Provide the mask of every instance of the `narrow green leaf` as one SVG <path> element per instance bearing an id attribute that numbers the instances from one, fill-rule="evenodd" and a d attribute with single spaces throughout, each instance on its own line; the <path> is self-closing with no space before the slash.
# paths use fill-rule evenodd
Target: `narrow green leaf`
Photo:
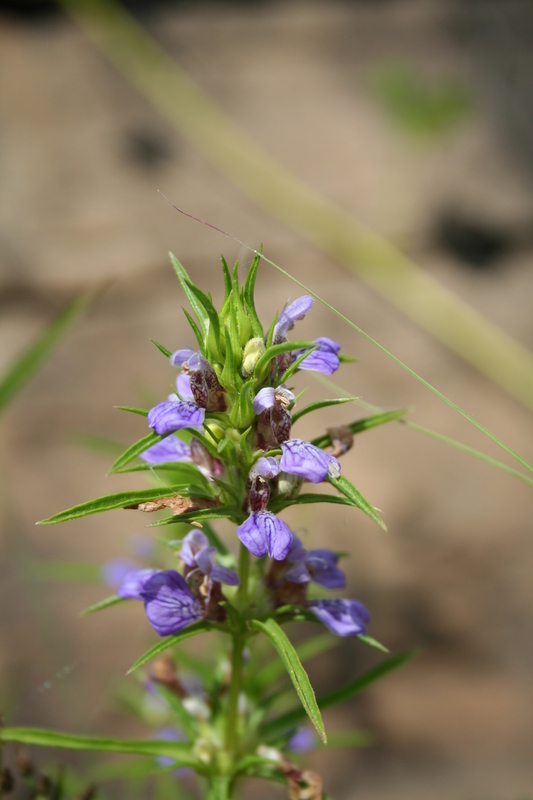
<path id="1" fill-rule="evenodd" d="M 378 641 L 372 637 L 363 634 L 359 634 L 356 638 L 361 641 L 370 646 L 382 652 L 387 653 L 391 652 L 386 647 Z"/>
<path id="2" fill-rule="evenodd" d="M 99 435 L 83 432 L 79 432 L 74 434 L 73 438 L 76 443 L 83 448 L 105 456 L 115 458 L 124 451 L 124 444 L 120 442 Z"/>
<path id="3" fill-rule="evenodd" d="M 356 695 L 373 683 L 414 658 L 419 652 L 418 648 L 413 650 L 390 657 L 343 686 L 319 698 L 319 704 L 322 710 L 342 702 Z M 305 713 L 302 708 L 296 708 L 275 719 L 267 722 L 263 725 L 261 731 L 266 740 L 271 741 L 288 730 L 298 725 L 305 717 Z"/>
<path id="4" fill-rule="evenodd" d="M 317 705 L 315 694 L 305 670 L 294 647 L 282 629 L 272 618 L 264 622 L 255 619 L 250 623 L 251 627 L 261 631 L 267 636 L 277 651 L 292 681 L 305 712 L 309 717 L 323 742 L 327 743 L 327 739 L 318 704 Z"/>
<path id="5" fill-rule="evenodd" d="M 186 309 L 182 309 L 192 329 L 200 349 L 202 355 L 205 357 L 205 342 L 201 331 L 197 324 L 192 317 L 187 311 Z"/>
<path id="6" fill-rule="evenodd" d="M 317 493 L 301 494 L 293 498 L 276 498 L 270 501 L 268 509 L 276 513 L 292 505 L 312 504 L 325 503 L 347 505 L 353 507 L 360 507 L 346 496 L 329 495 Z"/>
<path id="7" fill-rule="evenodd" d="M 315 347 L 312 342 L 302 341 L 289 341 L 270 346 L 260 358 L 257 362 L 254 371 L 254 377 L 261 377 L 262 372 L 266 369 L 272 360 L 283 353 L 290 352 L 305 348 L 307 349 Z"/>
<path id="8" fill-rule="evenodd" d="M 158 464 L 150 464 L 146 463 L 138 464 L 118 470 L 115 474 L 125 474 L 141 472 L 171 472 L 177 478 L 172 482 L 177 483 L 189 483 L 202 490 L 206 496 L 213 496 L 212 485 L 210 481 L 202 474 L 194 464 L 174 461 L 176 462 L 165 462 Z"/>
<path id="9" fill-rule="evenodd" d="M 231 293 L 232 287 L 232 278 L 226 261 L 223 255 L 221 255 L 221 260 L 223 272 L 225 289 L 224 303 L 227 300 Z"/>
<path id="10" fill-rule="evenodd" d="M 302 663 L 323 653 L 341 644 L 342 640 L 340 637 L 331 636 L 329 633 L 323 633 L 309 639 L 296 647 L 299 658 Z M 275 659 L 259 670 L 253 679 L 261 686 L 270 686 L 284 674 L 284 665 L 280 660 Z"/>
<path id="11" fill-rule="evenodd" d="M 186 270 L 171 252 L 169 253 L 170 259 L 184 292 L 201 326 L 204 336 L 207 334 L 209 323 L 209 318 L 202 304 L 198 299 L 192 290 L 192 282 Z"/>
<path id="12" fill-rule="evenodd" d="M 297 372 L 299 368 L 301 363 L 313 352 L 317 349 L 318 345 L 314 344 L 310 349 L 304 350 L 286 370 L 279 379 L 280 384 L 284 384 Z"/>
<path id="13" fill-rule="evenodd" d="M 171 351 L 170 351 L 160 343 L 153 339 L 149 340 L 159 349 L 162 354 L 168 358 L 172 355 Z"/>
<path id="14" fill-rule="evenodd" d="M 190 283 L 189 287 L 191 291 L 202 305 L 208 317 L 208 323 L 213 342 L 218 350 L 218 343 L 220 335 L 220 327 L 218 314 L 209 295 L 208 296 L 194 284 Z"/>
<path id="15" fill-rule="evenodd" d="M 252 328 L 254 337 L 264 337 L 263 329 L 255 308 L 254 296 L 255 290 L 255 284 L 262 251 L 262 247 L 260 247 L 251 264 L 247 275 L 244 287 L 244 300 Z"/>
<path id="16" fill-rule="evenodd" d="M 372 506 L 348 479 L 341 475 L 337 479 L 327 475 L 327 481 L 346 497 L 352 501 L 353 505 L 358 507 L 365 513 L 380 527 L 386 531 L 386 527 L 377 512 L 374 506 Z"/>
<path id="17" fill-rule="evenodd" d="M 147 417 L 149 412 L 148 410 L 136 407 L 124 406 L 115 406 L 115 409 L 124 411 Z"/>
<path id="18" fill-rule="evenodd" d="M 38 338 L 17 358 L 0 379 L 0 412 L 33 376 L 44 363 L 53 350 L 76 320 L 84 313 L 93 299 L 93 293 L 84 293 L 66 306 L 55 318 Z"/>
<path id="19" fill-rule="evenodd" d="M 397 420 L 409 413 L 408 407 L 391 411 L 383 412 L 358 420 L 347 425 L 354 435 L 389 422 Z M 310 442 L 318 447 L 323 448 L 332 445 L 330 434 L 324 434 L 314 439 Z M 346 399 L 354 400 L 358 398 L 348 398 Z"/>
<path id="20" fill-rule="evenodd" d="M 80 616 L 86 616 L 93 613 L 97 612 L 118 604 L 124 602 L 126 598 L 121 598 L 116 595 L 112 595 L 96 603 L 80 612 Z"/>
<path id="21" fill-rule="evenodd" d="M 160 740 L 128 740 L 67 734 L 54 731 L 34 728 L 2 728 L 0 732 L 0 740 L 5 741 L 17 742 L 22 744 L 67 749 L 87 751 L 112 752 L 173 758 L 181 766 L 189 766 L 199 771 L 205 770 L 194 754 L 189 743 Z"/>
<path id="22" fill-rule="evenodd" d="M 351 397 L 347 397 L 345 398 L 339 398 L 319 401 L 311 403 L 292 415 L 292 424 L 305 415 L 322 408 L 352 402 L 357 398 Z"/>
<path id="23" fill-rule="evenodd" d="M 169 516 L 150 524 L 148 527 L 153 528 L 177 523 L 190 524 L 196 522 L 202 523 L 206 520 L 214 519 L 233 518 L 238 513 L 235 507 L 225 506 L 215 506 L 217 507 L 195 510 L 197 511 L 186 512 L 182 514 Z"/>
<path id="24" fill-rule="evenodd" d="M 42 525 L 55 524 L 106 511 L 121 508 L 126 508 L 133 505 L 179 494 L 184 495 L 190 494 L 188 485 L 164 486 L 150 489 L 129 491 L 101 497 L 78 505 L 54 515 L 37 523 Z"/>
<path id="25" fill-rule="evenodd" d="M 153 431 L 151 432 L 127 448 L 126 451 L 119 456 L 113 464 L 108 472 L 108 475 L 114 474 L 120 469 L 125 466 L 147 449 L 158 442 L 162 440 L 162 437 Z"/>
<path id="26" fill-rule="evenodd" d="M 210 622 L 203 620 L 188 626 L 176 634 L 165 638 L 154 645 L 140 657 L 128 671 L 127 674 L 130 674 L 149 661 L 166 650 L 183 641 L 198 634 L 211 630 L 212 626 Z"/>

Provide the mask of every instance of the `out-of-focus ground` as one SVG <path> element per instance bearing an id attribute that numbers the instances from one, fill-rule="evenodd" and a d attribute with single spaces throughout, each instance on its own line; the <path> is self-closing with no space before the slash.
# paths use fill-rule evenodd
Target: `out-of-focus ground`
<path id="1" fill-rule="evenodd" d="M 180 307 L 185 304 L 165 253 L 172 249 L 199 284 L 220 299 L 219 252 L 248 266 L 250 254 L 230 240 L 175 213 L 156 191 L 254 246 L 263 241 L 266 254 L 306 283 L 527 458 L 531 456 L 531 414 L 435 342 L 349 274 L 250 203 L 199 157 L 99 55 L 74 26 L 59 16 L 35 22 L 4 15 L 0 22 L 0 365 L 4 368 L 75 291 L 104 284 L 106 291 L 0 423 L 3 534 L 0 543 L 0 664 L 4 715 L 10 723 L 61 727 L 88 733 L 143 734 L 111 709 L 108 692 L 154 638 L 137 603 L 81 620 L 77 613 L 107 592 L 93 585 L 35 582 L 30 569 L 34 560 L 63 559 L 98 564 L 125 553 L 130 535 L 142 532 L 145 521 L 131 512 L 116 512 L 57 527 L 35 528 L 34 521 L 83 500 L 135 485 L 132 477 L 105 478 L 110 460 L 79 447 L 76 434 L 89 432 L 129 443 L 145 433 L 144 419 L 113 410 L 114 404 L 146 405 L 165 396 L 174 373 L 149 342 L 151 336 L 172 349 L 192 341 Z M 533 347 L 531 231 L 533 227 L 531 88 L 533 9 L 528 2 L 323 2 L 183 4 L 160 9 L 144 22 L 169 52 L 239 125 L 289 170 L 410 254 L 425 270 L 526 345 Z M 350 551 L 348 595 L 363 599 L 373 614 L 370 632 L 395 652 L 421 645 L 420 657 L 343 710 L 325 715 L 329 727 L 367 726 L 379 743 L 367 750 L 322 752 L 313 760 L 335 798 L 514 800 L 533 796 L 533 734 L 531 665 L 533 653 L 532 488 L 474 459 L 395 424 L 361 435 L 342 464 L 346 474 L 383 511 L 389 533 L 381 533 L 357 511 L 305 510 L 290 521 L 309 530 L 309 542 Z M 491 443 L 318 303 L 298 329 L 302 336 L 329 335 L 360 360 L 334 376 L 342 387 L 384 408 L 411 406 L 413 420 L 500 457 Z M 431 87 L 453 77 L 470 97 L 468 110 L 454 124 L 432 134 L 416 135 L 380 100 L 375 70 L 405 65 Z M 375 657 L 358 643 L 350 641 L 309 667 L 321 691 L 352 677 Z M 258 311 L 265 320 L 301 291 L 265 264 L 258 279 Z M 456 244 L 457 225 L 473 221 L 483 227 L 472 245 Z M 301 422 L 304 437 L 333 422 L 326 412 Z M 486 236 L 494 259 L 473 267 Z M 336 423 L 361 415 L 344 406 L 332 416 Z M 316 383 L 310 394 L 331 393 Z"/>

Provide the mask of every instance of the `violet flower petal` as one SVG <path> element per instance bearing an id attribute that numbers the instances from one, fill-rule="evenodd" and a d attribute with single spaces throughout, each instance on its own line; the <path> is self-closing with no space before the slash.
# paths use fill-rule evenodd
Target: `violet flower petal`
<path id="1" fill-rule="evenodd" d="M 303 319 L 310 310 L 314 303 L 314 299 L 309 296 L 302 296 L 294 301 L 283 309 L 275 324 L 273 332 L 273 343 L 278 343 L 285 340 L 287 332 L 293 325 L 297 321 Z"/>
<path id="2" fill-rule="evenodd" d="M 138 565 L 133 561 L 126 559 L 114 559 L 103 564 L 100 570 L 102 580 L 109 586 L 116 589 L 121 586 L 128 574 L 138 570 Z"/>
<path id="3" fill-rule="evenodd" d="M 270 479 L 277 476 L 280 468 L 277 460 L 273 457 L 261 457 L 252 467 L 249 474 L 250 479 L 253 480 L 257 477 L 261 477 L 266 480 Z"/>
<path id="4" fill-rule="evenodd" d="M 308 569 L 314 582 L 328 589 L 341 589 L 345 587 L 346 582 L 344 574 L 337 566 L 337 557 L 332 551 L 326 550 L 314 550 L 309 552 L 305 562 Z"/>
<path id="5" fill-rule="evenodd" d="M 318 483 L 324 480 L 329 475 L 336 477 L 340 474 L 340 464 L 338 460 L 321 449 L 303 440 L 297 439 L 291 439 L 281 444 L 282 452 L 280 463 L 281 470 L 304 478 L 314 483 Z"/>
<path id="6" fill-rule="evenodd" d="M 365 606 L 360 601 L 345 599 L 323 599 L 310 601 L 309 608 L 321 622 L 333 633 L 340 636 L 346 636 L 362 634 L 366 634 L 366 626 L 370 620 L 370 616 Z"/>
<path id="7" fill-rule="evenodd" d="M 150 427 L 154 429 L 156 433 L 163 436 L 183 428 L 201 425 L 205 417 L 205 411 L 193 403 L 186 401 L 167 401 L 158 404 L 148 412 L 148 422 Z"/>
<path id="8" fill-rule="evenodd" d="M 218 564 L 214 564 L 212 567 L 210 576 L 212 580 L 230 586 L 239 586 L 240 582 L 238 574 L 234 570 L 222 566 Z"/>
<path id="9" fill-rule="evenodd" d="M 197 567 L 196 556 L 200 551 L 200 550 L 208 547 L 208 539 L 202 531 L 198 530 L 193 530 L 186 535 L 182 541 L 182 546 L 180 552 L 180 557 L 188 567 L 193 568 Z"/>
<path id="10" fill-rule="evenodd" d="M 308 357 L 303 360 L 298 367 L 299 369 L 316 371 L 320 373 L 328 375 L 332 374 L 339 368 L 340 362 L 337 354 L 340 349 L 340 345 L 327 337 L 321 337 L 313 341 L 319 345 L 315 350 L 310 353 Z M 294 360 L 301 355 L 303 350 L 295 354 Z"/>
<path id="11" fill-rule="evenodd" d="M 117 591 L 117 596 L 126 599 L 142 599 L 142 594 L 145 583 L 157 573 L 157 570 L 151 569 L 142 569 L 128 572 Z"/>
<path id="12" fill-rule="evenodd" d="M 176 389 L 180 399 L 188 401 L 194 401 L 194 396 L 190 386 L 190 382 L 189 377 L 185 372 L 180 372 L 176 379 Z"/>
<path id="13" fill-rule="evenodd" d="M 159 635 L 164 636 L 170 635 L 178 632 L 186 626 L 202 618 L 202 611 L 199 603 L 190 590 L 184 578 L 174 570 L 167 570 L 155 574 L 145 582 L 142 593 L 147 617 L 150 623 Z"/>
<path id="14" fill-rule="evenodd" d="M 216 548 L 207 546 L 201 549 L 196 555 L 195 560 L 197 566 L 204 575 L 211 575 L 214 562 L 214 556 L 216 552 Z"/>
<path id="15" fill-rule="evenodd" d="M 306 566 L 305 561 L 301 560 L 294 564 L 286 573 L 285 578 L 292 583 L 308 583 L 311 579 L 310 573 Z"/>
<path id="16" fill-rule="evenodd" d="M 171 435 L 151 447 L 140 454 L 140 458 L 151 464 L 157 464 L 171 462 L 176 462 L 191 461 L 191 453 L 189 445 L 185 442 L 177 437 Z"/>
<path id="17" fill-rule="evenodd" d="M 270 512 L 266 511 L 252 512 L 248 518 L 236 531 L 240 540 L 255 557 L 262 557 L 267 554 L 276 560 L 282 560 L 287 556 L 293 539 L 293 535 L 287 525 Z"/>
<path id="18" fill-rule="evenodd" d="M 170 362 L 173 366 L 180 367 L 185 363 L 189 361 L 192 356 L 195 355 L 195 351 L 190 348 L 183 348 L 174 352 L 170 357 Z"/>
<path id="19" fill-rule="evenodd" d="M 254 413 L 258 415 L 264 411 L 273 408 L 275 404 L 275 389 L 272 387 L 265 387 L 258 392 L 254 398 L 252 405 Z"/>
<path id="20" fill-rule="evenodd" d="M 314 749 L 318 744 L 318 739 L 315 733 L 307 728 L 301 728 L 295 733 L 287 743 L 286 748 L 289 750 L 301 753 L 305 753 Z"/>

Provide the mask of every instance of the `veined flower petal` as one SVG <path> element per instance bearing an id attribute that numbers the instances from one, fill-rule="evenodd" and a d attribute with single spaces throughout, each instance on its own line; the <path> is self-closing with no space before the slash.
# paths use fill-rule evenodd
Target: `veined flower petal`
<path id="1" fill-rule="evenodd" d="M 273 334 L 273 343 L 275 344 L 285 340 L 288 330 L 293 326 L 295 322 L 303 319 L 310 310 L 314 303 L 314 299 L 309 296 L 302 296 L 285 307 L 278 318 L 275 324 Z"/>
<path id="2" fill-rule="evenodd" d="M 205 416 L 205 410 L 190 401 L 168 401 L 160 403 L 150 410 L 148 414 L 148 422 L 150 427 L 154 429 L 156 433 L 163 436 L 183 428 L 197 426 L 203 423 Z"/>
<path id="3" fill-rule="evenodd" d="M 126 599 L 142 599 L 142 593 L 146 581 L 156 574 L 157 570 L 151 569 L 142 569 L 140 570 L 130 570 L 124 577 L 120 586 L 117 591 L 117 596 Z"/>
<path id="4" fill-rule="evenodd" d="M 145 582 L 142 592 L 147 617 L 150 623 L 159 635 L 164 636 L 170 635 L 178 632 L 186 626 L 202 618 L 202 611 L 199 603 L 190 590 L 184 578 L 173 569 L 156 573 Z"/>
<path id="5" fill-rule="evenodd" d="M 340 473 L 340 464 L 338 460 L 321 449 L 304 440 L 296 439 L 290 439 L 281 444 L 282 452 L 280 467 L 284 472 L 302 477 L 314 483 L 324 481 L 328 474 L 337 477 Z"/>
<path id="6" fill-rule="evenodd" d="M 255 557 L 262 557 L 267 554 L 276 560 L 282 560 L 287 556 L 293 539 L 293 535 L 287 525 L 270 512 L 265 511 L 252 512 L 248 518 L 236 531 L 240 540 Z"/>
<path id="7" fill-rule="evenodd" d="M 333 374 L 339 367 L 340 362 L 338 355 L 341 345 L 326 337 L 320 337 L 313 341 L 318 345 L 316 349 L 309 354 L 300 364 L 298 369 L 316 371 L 328 375 Z M 293 357 L 294 361 L 305 351 L 297 351 Z"/>
<path id="8" fill-rule="evenodd" d="M 191 452 L 190 447 L 187 443 L 175 436 L 170 435 L 140 454 L 140 458 L 151 464 L 156 464 L 170 462 L 176 462 L 191 461 Z"/>

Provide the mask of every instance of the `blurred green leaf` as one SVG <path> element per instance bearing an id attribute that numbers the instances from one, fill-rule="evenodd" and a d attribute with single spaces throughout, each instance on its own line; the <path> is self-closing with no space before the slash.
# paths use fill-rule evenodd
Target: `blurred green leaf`
<path id="1" fill-rule="evenodd" d="M 409 409 L 404 408 L 391 411 L 383 412 L 357 420 L 345 426 L 351 430 L 354 435 L 389 422 L 397 420 L 409 413 Z M 324 434 L 310 441 L 312 444 L 320 448 L 324 448 L 332 444 L 331 438 L 329 434 Z M 355 400 L 358 398 L 346 398 L 351 400 Z"/>
<path id="2" fill-rule="evenodd" d="M 374 648 L 382 652 L 386 653 L 390 652 L 388 648 L 372 637 L 362 634 L 357 635 L 357 639 Z"/>
<path id="3" fill-rule="evenodd" d="M 341 637 L 336 637 L 327 633 L 323 633 L 309 639 L 296 647 L 299 658 L 302 663 L 327 651 L 339 645 L 342 641 Z M 257 672 L 253 679 L 261 686 L 269 686 L 282 676 L 285 670 L 283 663 L 280 660 L 276 659 L 268 663 Z"/>
<path id="4" fill-rule="evenodd" d="M 79 432 L 74 435 L 74 441 L 82 447 L 102 455 L 109 456 L 116 458 L 124 449 L 124 444 L 103 436 L 84 432 Z"/>
<path id="5" fill-rule="evenodd" d="M 154 645 L 140 657 L 128 671 L 127 674 L 130 674 L 161 653 L 186 639 L 204 632 L 211 630 L 212 626 L 208 621 L 203 620 L 186 627 L 181 631 L 158 642 Z"/>
<path id="6" fill-rule="evenodd" d="M 86 609 L 80 612 L 80 616 L 85 616 L 105 609 L 123 602 L 125 602 L 126 598 L 122 598 L 117 595 L 112 595 L 92 605 Z"/>
<path id="7" fill-rule="evenodd" d="M 407 652 L 393 656 L 368 670 L 347 684 L 319 698 L 318 703 L 322 710 L 351 698 L 390 672 L 402 666 L 419 654 L 418 648 Z M 297 726 L 305 717 L 305 712 L 299 707 L 267 722 L 261 728 L 262 734 L 267 741 L 271 741 L 281 735 L 286 731 Z"/>
<path id="8" fill-rule="evenodd" d="M 25 570 L 29 578 L 33 580 L 46 581 L 58 581 L 82 583 L 100 583 L 101 579 L 100 575 L 101 569 L 100 565 L 90 564 L 82 562 L 74 562 L 55 560 L 38 560 L 34 561 L 28 561 L 25 566 Z"/>
<path id="9" fill-rule="evenodd" d="M 209 317 L 203 305 L 197 297 L 192 288 L 193 284 L 186 270 L 172 253 L 169 253 L 170 259 L 184 292 L 201 326 L 204 337 L 207 335 L 209 324 Z"/>
<path id="10" fill-rule="evenodd" d="M 54 731 L 34 728 L 1 728 L 0 733 L 0 739 L 4 741 L 17 742 L 22 744 L 87 751 L 112 752 L 173 758 L 179 766 L 189 766 L 201 772 L 205 772 L 205 768 L 193 753 L 189 743 L 161 740 L 128 740 L 67 734 Z"/>
<path id="11" fill-rule="evenodd" d="M 327 739 L 319 707 L 316 700 L 315 694 L 305 670 L 294 647 L 280 626 L 273 619 L 269 619 L 265 622 L 255 620 L 251 621 L 250 626 L 263 632 L 269 639 L 277 651 L 290 677 L 305 712 L 309 717 L 323 742 L 327 743 Z"/>
<path id="12" fill-rule="evenodd" d="M 0 413 L 7 405 L 34 375 L 47 359 L 53 350 L 76 320 L 85 312 L 94 297 L 94 293 L 84 293 L 66 306 L 55 318 L 46 329 L 33 343 L 10 367 L 0 380 Z"/>
<path id="13" fill-rule="evenodd" d="M 115 406 L 115 409 L 120 410 L 126 411 L 132 413 L 146 417 L 148 416 L 149 411 L 145 409 L 135 407 L 127 406 Z"/>
<path id="14" fill-rule="evenodd" d="M 464 85 L 456 77 L 430 81 L 415 72 L 413 68 L 405 64 L 390 64 L 375 66 L 370 75 L 370 86 L 375 96 L 387 112 L 392 121 L 399 127 L 413 135 L 426 137 L 442 135 L 450 130 L 463 120 L 472 105 L 470 97 Z"/>

